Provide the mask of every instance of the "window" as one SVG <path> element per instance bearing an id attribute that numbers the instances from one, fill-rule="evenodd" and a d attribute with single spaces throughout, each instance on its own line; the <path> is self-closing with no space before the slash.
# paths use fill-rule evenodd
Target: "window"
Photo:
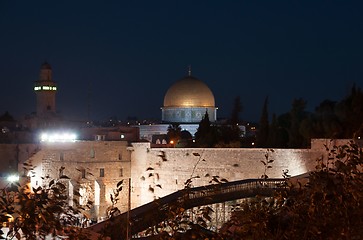
<path id="1" fill-rule="evenodd" d="M 86 173 L 85 169 L 81 169 L 81 176 L 82 178 L 86 178 Z"/>
<path id="2" fill-rule="evenodd" d="M 94 136 L 96 141 L 104 141 L 105 139 L 105 135 L 96 135 Z"/>
<path id="3" fill-rule="evenodd" d="M 104 177 L 104 168 L 100 168 L 100 177 Z"/>
<path id="4" fill-rule="evenodd" d="M 120 160 L 122 160 L 122 153 L 119 153 L 118 158 Z"/>
<path id="5" fill-rule="evenodd" d="M 92 148 L 90 151 L 90 156 L 91 158 L 95 158 L 95 150 Z"/>
<path id="6" fill-rule="evenodd" d="M 64 171 L 65 167 L 63 166 L 61 166 L 59 170 L 59 177 L 65 176 L 64 175 Z"/>
<path id="7" fill-rule="evenodd" d="M 123 177 L 123 168 L 120 168 L 119 175 L 119 177 Z"/>

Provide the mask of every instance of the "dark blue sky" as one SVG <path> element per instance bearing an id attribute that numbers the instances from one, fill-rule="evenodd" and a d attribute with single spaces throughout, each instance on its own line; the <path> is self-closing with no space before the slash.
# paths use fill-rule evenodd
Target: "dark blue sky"
<path id="1" fill-rule="evenodd" d="M 35 95 L 32 90 L 34 81 L 38 79 L 40 65 L 45 59 L 52 65 L 54 80 L 58 83 L 57 108 L 66 117 L 86 118 L 88 101 L 91 107 L 91 116 L 95 119 L 102 119 L 114 116 L 124 119 L 128 116 L 136 116 L 140 118 L 160 118 L 164 94 L 173 82 L 186 75 L 188 65 L 192 66 L 192 74 L 206 83 L 214 93 L 219 117 L 226 117 L 230 115 L 234 97 L 240 96 L 244 109 L 240 116 L 243 120 L 258 121 L 265 96 L 269 95 L 269 112 L 279 114 L 289 111 L 293 98 L 304 98 L 308 103 L 308 110 L 312 111 L 323 99 L 340 100 L 348 94 L 353 83 L 363 88 L 363 1 L 290 1 L 222 1 L 218 0 L 198 1 L 148 1 L 15 1 L 5 0 L 0 2 L 0 78 L 2 85 L 0 89 L 0 113 L 7 110 L 17 117 L 35 111 Z"/>

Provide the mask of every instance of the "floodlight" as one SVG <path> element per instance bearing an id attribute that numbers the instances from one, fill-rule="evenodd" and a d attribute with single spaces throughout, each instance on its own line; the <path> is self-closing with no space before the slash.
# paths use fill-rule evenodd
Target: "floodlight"
<path id="1" fill-rule="evenodd" d="M 7 178 L 7 182 L 8 181 L 12 183 L 19 181 L 19 175 L 15 174 L 11 174 L 13 175 L 9 175 Z"/>
<path id="2" fill-rule="evenodd" d="M 51 133 L 42 133 L 40 136 L 40 141 L 43 142 L 72 142 L 76 141 L 77 137 L 78 136 L 74 133 L 68 132 L 64 132 L 60 133 L 58 132 L 55 132 Z"/>

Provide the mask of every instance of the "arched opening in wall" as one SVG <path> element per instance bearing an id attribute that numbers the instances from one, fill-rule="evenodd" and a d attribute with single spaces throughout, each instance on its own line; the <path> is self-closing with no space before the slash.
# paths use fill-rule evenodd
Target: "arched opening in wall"
<path id="1" fill-rule="evenodd" d="M 95 219 L 97 219 L 99 215 L 100 201 L 100 193 L 101 189 L 100 184 L 96 181 L 94 181 L 94 206 L 93 210 L 91 214 L 92 215 L 91 217 Z"/>
<path id="2" fill-rule="evenodd" d="M 74 185 L 71 180 L 70 182 L 69 180 L 68 187 L 68 204 L 69 206 L 73 206 L 74 204 L 74 200 L 73 202 L 74 196 Z"/>
<path id="3" fill-rule="evenodd" d="M 94 182 L 92 181 L 83 181 L 83 182 L 79 184 L 79 196 L 80 194 L 79 200 L 79 204 L 82 206 L 86 206 L 94 203 Z"/>
<path id="4" fill-rule="evenodd" d="M 93 183 L 95 184 L 94 187 L 94 205 L 100 205 L 100 186 L 98 182 L 96 181 Z"/>
<path id="5" fill-rule="evenodd" d="M 81 206 L 85 206 L 87 204 L 88 198 L 87 189 L 86 187 L 81 185 L 79 188 L 79 195 L 80 195 L 79 199 L 79 203 Z"/>

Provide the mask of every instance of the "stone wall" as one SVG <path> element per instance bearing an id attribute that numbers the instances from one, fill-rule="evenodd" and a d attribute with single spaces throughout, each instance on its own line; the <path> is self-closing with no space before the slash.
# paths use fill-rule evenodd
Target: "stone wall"
<path id="1" fill-rule="evenodd" d="M 0 144 L 0 174 L 2 177 L 6 177 L 10 172 L 18 171 L 18 169 L 22 170 L 22 164 L 39 150 L 39 146 L 36 144 Z"/>
<path id="2" fill-rule="evenodd" d="M 188 179 L 192 179 L 192 186 L 199 186 L 214 183 L 213 176 L 217 176 L 219 180 L 224 179 L 232 181 L 250 178 L 258 178 L 265 173 L 265 166 L 261 161 L 266 161 L 266 154 L 268 154 L 268 160 L 275 160 L 270 164 L 271 168 L 266 169 L 266 174 L 271 178 L 281 178 L 284 170 L 288 170 L 290 175 L 294 176 L 302 174 L 315 169 L 316 160 L 323 155 L 323 149 L 315 147 L 311 149 L 277 149 L 271 150 L 256 148 L 249 149 L 243 148 L 150 148 L 150 143 L 135 143 L 131 157 L 132 195 L 132 208 L 146 203 L 158 197 L 162 197 L 175 191 L 184 188 L 185 183 Z"/>
<path id="3" fill-rule="evenodd" d="M 85 200 L 90 200 L 95 203 L 89 213 L 92 218 L 102 220 L 106 215 L 106 209 L 111 205 L 110 196 L 120 180 L 124 181 L 123 187 L 117 207 L 123 212 L 127 210 L 128 204 L 128 192 L 129 188 L 128 181 L 131 177 L 131 204 L 132 208 L 136 207 L 184 188 L 186 180 L 191 179 L 191 186 L 199 186 L 214 183 L 213 179 L 233 181 L 249 178 L 258 178 L 265 173 L 265 166 L 261 161 L 272 160 L 266 174 L 271 178 L 281 178 L 283 171 L 288 170 L 292 176 L 299 175 L 315 169 L 317 159 L 327 155 L 326 146 L 331 147 L 335 145 L 347 144 L 350 140 L 336 140 L 332 142 L 324 139 L 314 139 L 311 143 L 311 149 L 276 149 L 272 150 L 256 148 L 151 148 L 150 143 L 141 142 L 133 143 L 130 147 L 126 142 L 118 141 L 80 141 L 69 143 L 54 143 L 7 145 L 0 145 L 0 155 L 5 167 L 7 161 L 14 162 L 19 162 L 19 171 L 23 172 L 22 162 L 29 157 L 28 162 L 34 165 L 34 175 L 31 180 L 33 188 L 48 183 L 42 178 L 59 179 L 61 175 L 65 175 L 72 179 L 65 181 L 70 199 L 74 197 L 73 190 L 80 190 L 84 191 Z"/>
<path id="4" fill-rule="evenodd" d="M 41 186 L 47 183 L 47 179 L 60 179 L 63 174 L 71 179 L 64 181 L 69 190 L 68 194 L 71 199 L 75 197 L 72 190 L 79 190 L 83 196 L 79 201 L 84 203 L 89 200 L 93 202 L 93 206 L 88 213 L 94 219 L 103 219 L 106 215 L 106 210 L 111 204 L 110 196 L 116 188 L 119 181 L 124 180 L 124 188 L 128 190 L 128 180 L 130 177 L 130 152 L 128 148 L 127 142 L 115 141 L 81 141 L 69 143 L 44 143 L 40 144 L 40 150 L 32 157 L 29 160 L 34 167 L 34 177 L 31 178 L 31 183 L 33 187 Z M 123 191 L 120 196 L 121 200 L 117 206 L 122 210 L 126 212 L 127 206 L 127 191 Z"/>

